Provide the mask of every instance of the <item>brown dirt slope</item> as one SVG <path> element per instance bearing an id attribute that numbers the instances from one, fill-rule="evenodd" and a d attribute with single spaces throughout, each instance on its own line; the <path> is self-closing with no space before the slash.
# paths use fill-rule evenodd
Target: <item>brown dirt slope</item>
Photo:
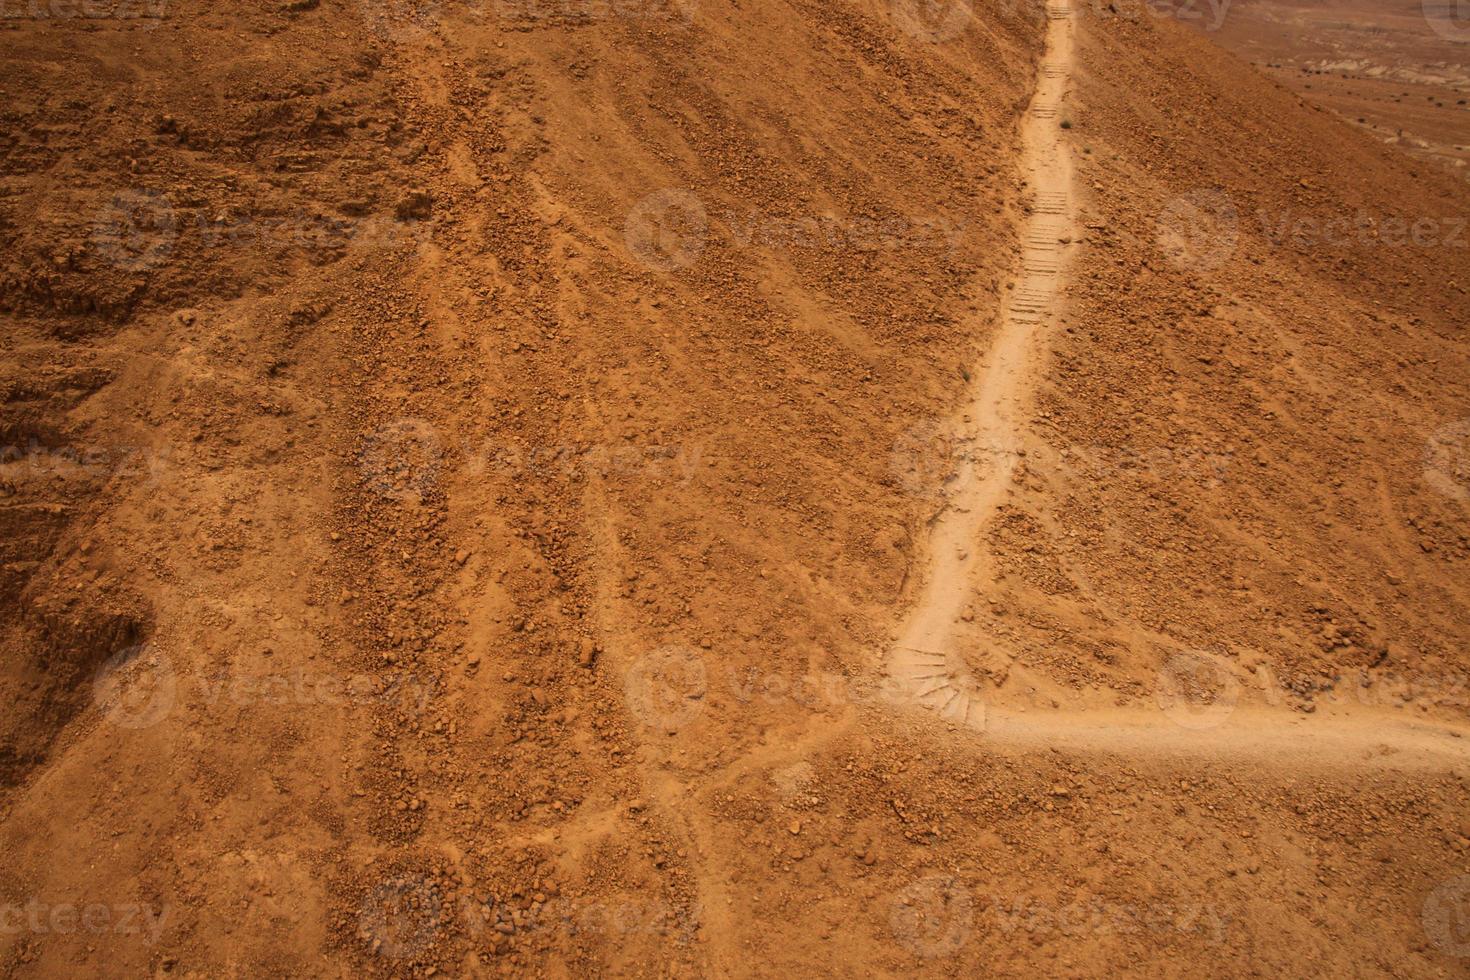
<path id="1" fill-rule="evenodd" d="M 1075 113 L 1088 240 L 1076 279 L 1073 315 L 1058 344 L 1039 422 L 1046 459 L 1003 535 L 1019 599 L 1033 614 L 1018 642 L 1039 662 L 1075 616 L 1110 628 L 1093 632 L 1095 657 L 1036 664 L 1050 676 L 1124 689 L 1180 648 L 1214 653 L 1247 671 L 1270 670 L 1295 700 L 1381 677 L 1437 683 L 1453 710 L 1465 697 L 1448 685 L 1465 669 L 1468 540 L 1463 498 L 1443 487 L 1469 391 L 1463 370 L 1470 257 L 1464 182 L 1384 148 L 1247 71 L 1228 55 L 1166 23 L 1097 22 L 1084 50 Z"/>
<path id="2" fill-rule="evenodd" d="M 384 966 L 552 956 L 581 968 L 697 955 L 678 942 L 701 901 L 679 813 L 640 808 L 643 723 L 624 707 L 623 673 L 642 649 L 670 641 L 719 643 L 731 671 L 791 649 L 790 669 L 844 663 L 898 592 L 913 506 L 890 491 L 887 449 L 915 416 L 943 410 L 979 337 L 969 314 L 987 308 L 1008 248 L 1012 124 L 1028 88 L 1038 35 L 1018 16 L 944 47 L 914 37 L 879 7 L 764 4 L 737 11 L 650 8 L 638 16 L 566 17 L 539 7 L 307 4 L 234 13 L 173 4 L 162 17 L 7 22 L 5 276 L 9 514 L 38 545 L 10 564 L 6 688 L 26 709 L 7 720 L 6 901 L 89 899 L 168 910 L 158 942 L 24 931 L 5 937 L 7 962 L 37 971 L 158 966 L 298 973 L 329 963 Z M 648 918 L 626 936 L 597 929 L 493 930 L 540 897 L 577 919 L 635 904 Z M 444 934 L 384 944 L 377 907 L 400 895 L 444 902 Z M 686 269 L 661 253 L 659 192 L 704 210 L 707 232 Z M 831 600 L 814 621 L 789 611 L 820 595 Z M 727 705 L 736 745 L 756 725 Z"/>
<path id="3" fill-rule="evenodd" d="M 1020 9 L 921 23 L 904 4 L 765 1 L 584 6 L 507 3 L 296 3 L 231 10 L 174 2 L 161 17 L 3 21 L 3 416 L 0 685 L 17 710 L 0 723 L 0 969 L 15 975 L 813 975 L 1173 972 L 1429 974 L 1458 968 L 1420 912 L 1465 867 L 1466 767 L 1400 765 L 1393 748 L 1360 745 L 1329 764 L 991 743 L 877 697 L 886 645 L 912 600 L 947 456 L 937 433 L 987 348 L 1026 208 L 1016 131 L 1041 59 L 1045 22 Z M 1397 159 L 1169 24 L 1083 18 L 1067 119 L 1085 207 L 1067 311 L 1027 431 L 1028 460 L 1002 522 L 976 543 L 1004 574 L 978 605 L 988 697 L 1015 710 L 1153 704 L 1159 667 L 1183 650 L 1214 653 L 1228 673 L 1267 664 L 1294 685 L 1280 711 L 1327 700 L 1318 683 L 1340 666 L 1445 678 L 1465 669 L 1464 503 L 1425 481 L 1425 448 L 1464 405 L 1464 252 L 1282 241 L 1278 216 L 1464 217 L 1464 189 Z M 1464 710 L 1423 697 L 1404 711 L 1446 725 Z M 56 911 L 102 905 L 87 927 Z"/>

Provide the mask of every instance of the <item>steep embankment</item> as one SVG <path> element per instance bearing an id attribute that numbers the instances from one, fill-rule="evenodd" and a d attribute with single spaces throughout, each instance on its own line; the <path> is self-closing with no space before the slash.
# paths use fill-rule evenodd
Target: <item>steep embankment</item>
<path id="1" fill-rule="evenodd" d="M 923 497 L 894 491 L 892 447 L 914 420 L 946 413 L 989 326 L 1013 239 L 1014 138 L 1041 35 L 1022 15 L 963 25 L 963 38 L 880 5 L 754 3 L 737 9 L 617 5 L 572 16 L 544 5 L 310 4 L 236 12 L 173 4 L 147 14 L 6 21 L 5 285 L 9 520 L 42 544 L 7 565 L 6 691 L 26 707 L 5 721 L 4 901 L 131 903 L 167 913 L 158 937 L 24 932 L 3 937 L 8 964 L 43 973 L 90 967 L 315 972 L 326 961 L 392 973 L 499 958 L 523 965 L 551 956 L 581 968 L 740 957 L 732 931 L 714 893 L 707 820 L 692 827 L 656 764 L 676 750 L 699 768 L 728 758 L 779 725 L 805 731 L 821 719 L 751 695 L 752 686 L 820 672 L 860 677 L 906 574 Z M 670 740 L 655 702 L 624 689 L 668 648 L 709 652 L 706 737 Z M 77 477 L 59 471 L 73 450 L 88 457 Z"/>
<path id="2" fill-rule="evenodd" d="M 1465 521 L 1452 424 L 1463 401 L 1464 252 L 1384 247 L 1387 216 L 1463 217 L 1464 189 L 1372 146 L 1169 23 L 923 5 L 765 0 L 720 5 L 368 4 L 233 12 L 171 5 L 158 20 L 7 21 L 5 189 L 6 431 L 37 438 L 4 472 L 8 520 L 32 557 L 6 556 L 6 752 L 0 902 L 104 903 L 136 929 L 27 928 L 0 936 L 13 972 L 647 972 L 724 975 L 1173 971 L 1418 974 L 1444 968 L 1465 843 L 1466 778 L 1445 693 L 1463 662 Z M 894 647 L 906 624 L 934 609 L 988 728 L 949 727 L 893 694 Z M 1325 249 L 1296 223 L 1371 211 L 1379 237 Z M 934 568 L 947 545 L 978 569 L 968 610 Z M 65 447 L 124 448 L 128 461 L 59 472 Z M 1391 740 L 1364 736 L 1378 714 L 1421 717 Z M 1404 675 L 1426 710 L 1387 703 Z M 1257 662 L 1283 683 L 1248 694 Z M 1007 479 L 969 481 L 1000 461 Z"/>
<path id="3" fill-rule="evenodd" d="M 1084 47 L 1073 139 L 1083 149 L 1087 245 L 1076 275 L 1074 321 L 1061 337 L 1038 423 L 1041 463 L 995 543 L 1009 567 L 1013 600 L 1031 612 L 1009 640 L 1028 675 L 1065 690 L 1094 684 L 1132 696 L 1149 692 L 1134 684 L 1183 651 L 1204 656 L 1252 688 L 1265 673 L 1289 704 L 1307 706 L 1332 694 L 1387 705 L 1407 680 L 1447 699 L 1451 717 L 1463 706 L 1453 680 L 1465 672 L 1467 545 L 1463 485 L 1466 302 L 1470 263 L 1464 183 L 1375 144 L 1170 23 L 1098 22 Z M 1054 658 L 1059 638 L 1082 621 L 1093 625 L 1085 656 Z"/>

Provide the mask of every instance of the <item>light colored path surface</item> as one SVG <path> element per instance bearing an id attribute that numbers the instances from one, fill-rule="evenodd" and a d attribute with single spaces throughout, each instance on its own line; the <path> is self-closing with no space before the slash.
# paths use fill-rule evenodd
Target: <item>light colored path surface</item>
<path id="1" fill-rule="evenodd" d="M 1279 773 L 1324 770 L 1444 772 L 1453 769 L 1470 776 L 1470 729 L 1431 721 L 1416 722 L 1404 712 L 1362 709 L 1327 715 L 1307 715 L 1288 710 L 1244 705 L 1223 714 L 1181 708 L 1161 709 L 1071 710 L 1018 712 L 993 709 L 986 714 L 985 738 L 990 744 L 1026 751 L 1044 749 L 1107 753 L 1130 759 L 1167 758 L 1205 762 L 1248 763 Z"/>
<path id="2" fill-rule="evenodd" d="M 1070 76 L 1074 28 L 1068 7 L 1049 7 L 1047 50 L 1039 74 L 1037 89 L 1022 125 L 1022 172 L 1029 176 L 1025 197 L 1032 212 L 1021 231 L 1022 253 L 1019 279 L 1004 303 L 1000 325 L 983 364 L 972 372 L 972 395 L 953 427 L 959 452 L 955 474 L 945 492 L 945 507 L 933 523 L 929 547 L 929 562 L 918 599 L 888 661 L 888 672 L 900 689 L 952 722 L 979 727 L 984 720 L 978 692 L 953 654 L 953 632 L 976 589 L 982 551 L 978 546 L 981 534 L 1005 499 L 1022 446 L 1020 427 L 1029 407 L 1031 380 L 1044 351 L 1046 334 L 1055 320 L 1067 260 L 1062 241 L 1075 239 L 1071 164 L 1060 137 L 1059 114 Z"/>

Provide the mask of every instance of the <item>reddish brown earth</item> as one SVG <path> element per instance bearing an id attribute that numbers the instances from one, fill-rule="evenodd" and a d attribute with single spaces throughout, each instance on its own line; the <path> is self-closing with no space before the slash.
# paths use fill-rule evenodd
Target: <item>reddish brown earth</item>
<path id="1" fill-rule="evenodd" d="M 6 975 L 332 976 L 1417 975 L 1464 975 L 1470 960 L 1470 415 L 1468 189 L 1452 168 L 1419 159 L 1290 91 L 1179 20 L 1118 9 L 790 0 L 263 3 L 240 9 L 173 0 L 164 7 L 11 7 L 1 21 L 0 438 L 0 693 L 0 963 Z"/>
<path id="2" fill-rule="evenodd" d="M 1242 57 L 1268 77 L 1382 141 L 1417 157 L 1453 168 L 1463 176 L 1470 161 L 1470 25 L 1461 6 L 1439 0 L 1357 0 L 1329 3 L 1238 0 L 1218 7 L 1202 6 L 1190 23 L 1208 32 L 1213 40 Z"/>

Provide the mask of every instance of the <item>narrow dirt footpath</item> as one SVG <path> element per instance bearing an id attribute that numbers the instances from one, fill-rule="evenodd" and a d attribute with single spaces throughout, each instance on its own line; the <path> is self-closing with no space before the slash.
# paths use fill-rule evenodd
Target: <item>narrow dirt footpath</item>
<path id="1" fill-rule="evenodd" d="M 1076 239 L 1071 163 L 1062 146 L 1059 114 L 1070 76 L 1074 29 L 1069 6 L 1049 6 L 1047 48 L 1034 97 L 1022 124 L 1022 172 L 1030 175 L 1026 196 L 1031 212 L 1021 231 L 1023 246 L 1019 281 L 1004 303 L 1000 324 L 985 361 L 972 372 L 972 396 L 953 425 L 954 444 L 961 447 L 941 514 L 933 521 L 927 569 L 919 597 L 889 659 L 888 673 L 899 692 L 959 724 L 982 727 L 985 719 L 981 697 L 953 652 L 953 630 L 984 579 L 986 556 L 976 545 L 1004 499 L 1023 450 L 1021 429 L 1050 329 L 1055 322 L 1064 282 L 1067 244 Z"/>
<path id="2" fill-rule="evenodd" d="M 932 523 L 928 563 L 921 590 L 887 660 L 890 693 L 902 704 L 919 704 L 951 724 L 984 732 L 987 743 L 1024 752 L 1046 747 L 1138 757 L 1251 760 L 1297 770 L 1344 767 L 1443 770 L 1470 762 L 1470 730 L 1404 718 L 1402 713 L 1351 704 L 1310 717 L 1230 699 L 1201 707 L 1165 697 L 1157 707 L 1062 708 L 1049 711 L 994 704 L 970 674 L 959 647 L 968 609 L 994 580 L 992 562 L 982 538 L 1011 489 L 1017 465 L 1026 456 L 1024 422 L 1064 297 L 1069 249 L 1081 239 L 1071 161 L 1063 141 L 1062 108 L 1073 68 L 1075 23 L 1069 5 L 1050 4 L 1046 50 L 1033 99 L 1022 124 L 1022 162 L 1029 212 L 1020 235 L 1023 244 L 1019 277 L 1004 304 L 1000 325 L 985 359 L 972 372 L 972 395 L 951 425 L 951 444 L 959 447 L 941 511 Z"/>

